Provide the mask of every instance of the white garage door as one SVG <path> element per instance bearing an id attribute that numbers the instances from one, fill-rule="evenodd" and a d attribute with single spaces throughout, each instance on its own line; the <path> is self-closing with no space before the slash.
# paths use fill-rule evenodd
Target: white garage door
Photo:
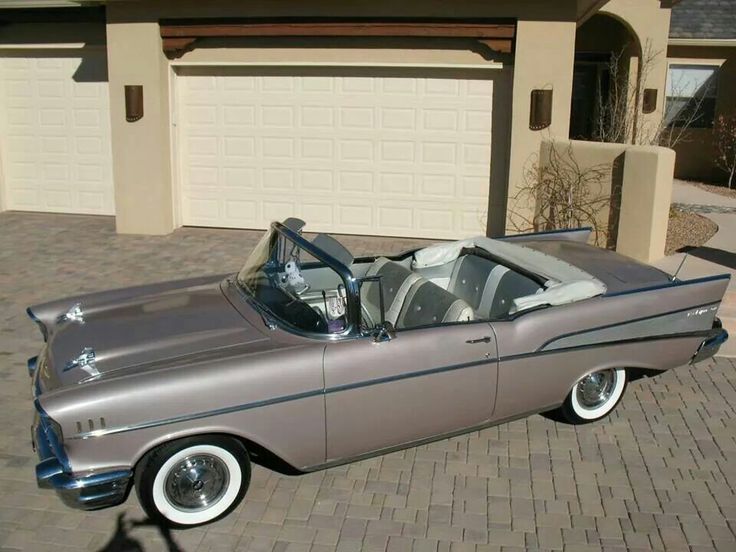
<path id="1" fill-rule="evenodd" d="M 71 213 L 114 214 L 114 196 L 112 179 L 108 88 L 105 51 L 86 52 L 79 57 L 0 57 L 0 158 L 5 209 Z"/>
<path id="2" fill-rule="evenodd" d="M 491 149 L 491 111 L 493 86 L 487 72 L 462 75 L 435 74 L 431 77 L 385 77 L 369 70 L 349 76 L 279 74 L 206 74 L 191 68 L 177 77 L 182 224 L 188 225 L 251 228 L 266 228 L 271 221 L 297 215 L 307 221 L 309 230 L 359 234 L 451 238 L 483 234 L 486 226 Z"/>

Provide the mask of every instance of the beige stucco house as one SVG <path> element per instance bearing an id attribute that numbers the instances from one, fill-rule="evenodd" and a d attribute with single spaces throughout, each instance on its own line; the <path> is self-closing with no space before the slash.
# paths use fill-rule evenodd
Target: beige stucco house
<path id="1" fill-rule="evenodd" d="M 165 234 L 182 225 L 262 228 L 275 219 L 298 215 L 309 221 L 310 229 L 349 233 L 446 238 L 505 231 L 507 205 L 544 140 L 569 138 L 580 125 L 586 83 L 604 53 L 625 50 L 625 71 L 650 93 L 635 106 L 637 129 L 658 124 L 664 112 L 668 64 L 665 56 L 657 57 L 644 74 L 637 68 L 645 47 L 685 58 L 689 47 L 669 40 L 671 3 L 658 0 L 461 0 L 353 1 L 115 0 L 88 2 L 84 0 L 0 0 L 0 24 L 0 209 L 114 215 L 119 233 Z"/>
<path id="2" fill-rule="evenodd" d="M 675 175 L 682 178 L 710 181 L 724 181 L 727 174 L 714 164 L 715 153 L 713 126 L 719 116 L 736 115 L 736 0 L 684 0 L 673 8 L 672 20 L 667 53 L 669 65 L 668 80 L 668 98 L 673 106 L 671 118 L 676 120 L 677 109 L 686 102 L 698 106 L 700 114 L 685 134 L 682 141 L 675 145 L 677 156 Z M 679 88 L 685 92 L 684 97 L 679 97 Z"/>

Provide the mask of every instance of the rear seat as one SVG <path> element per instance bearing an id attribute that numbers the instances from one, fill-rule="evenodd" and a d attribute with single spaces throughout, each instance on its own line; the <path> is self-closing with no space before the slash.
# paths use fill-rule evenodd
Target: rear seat
<path id="1" fill-rule="evenodd" d="M 367 271 L 366 276 L 380 276 L 384 299 L 385 319 L 399 328 L 404 328 L 444 322 L 458 322 L 474 319 L 473 310 L 468 303 L 420 276 L 401 264 L 382 257 L 376 260 Z M 363 286 L 362 300 L 363 318 L 370 327 L 380 321 L 380 300 L 378 283 L 366 282 Z"/>
<path id="2" fill-rule="evenodd" d="M 448 287 L 448 291 L 467 302 L 474 310 L 478 318 L 495 319 L 507 315 L 515 298 L 535 294 L 540 290 L 540 286 L 529 278 L 493 261 L 474 255 L 466 255 L 456 260 Z"/>

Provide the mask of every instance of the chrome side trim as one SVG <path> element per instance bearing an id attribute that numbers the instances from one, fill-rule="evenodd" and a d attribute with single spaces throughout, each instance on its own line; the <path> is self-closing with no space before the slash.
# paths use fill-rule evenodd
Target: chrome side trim
<path id="1" fill-rule="evenodd" d="M 446 372 L 497 362 L 496 358 L 485 358 L 481 360 L 400 374 L 345 384 L 322 389 L 318 389 L 251 402 L 198 413 L 184 415 L 158 420 L 114 428 L 94 430 L 85 432 L 69 437 L 69 439 L 86 439 L 136 430 L 145 429 L 233 413 L 307 398 L 371 386 Z"/>
<path id="2" fill-rule="evenodd" d="M 69 437 L 70 440 L 85 439 L 138 430 L 145 429 L 222 415 L 297 400 L 308 398 L 321 395 L 325 392 L 321 389 L 294 394 L 282 396 L 254 402 L 197 413 L 184 415 L 158 420 L 114 428 L 90 431 L 82 433 Z"/>
<path id="3" fill-rule="evenodd" d="M 576 228 L 542 231 L 520 234 L 509 235 L 495 238 L 493 239 L 502 240 L 511 240 L 519 238 L 526 238 L 538 236 L 561 234 L 584 232 L 592 232 L 594 227 L 588 226 Z"/>
<path id="4" fill-rule="evenodd" d="M 632 294 L 658 290 L 663 289 L 675 288 L 721 280 L 729 280 L 731 276 L 728 274 L 717 275 L 704 277 L 683 281 L 677 280 L 651 286 L 628 290 L 606 293 L 601 297 L 613 297 Z"/>
<path id="5" fill-rule="evenodd" d="M 485 358 L 481 360 L 423 370 L 412 372 L 393 375 L 336 386 L 326 389 L 324 394 L 329 394 L 337 392 L 355 389 L 419 377 L 458 370 L 486 364 L 496 363 L 500 359 L 494 358 Z"/>
<path id="6" fill-rule="evenodd" d="M 699 337 L 704 337 L 708 331 L 679 334 L 669 334 L 588 344 L 565 348 L 541 350 L 493 358 L 405 373 L 335 386 L 323 389 L 319 389 L 252 402 L 219 409 L 119 427 L 85 432 L 69 437 L 68 440 L 85 439 L 109 435 L 179 423 L 242 411 L 349 390 L 456 370 L 467 368 L 488 363 L 518 360 L 531 357 L 563 353 L 577 350 L 654 341 Z"/>
<path id="7" fill-rule="evenodd" d="M 715 302 L 711 303 L 691 306 L 684 308 L 646 316 L 609 324 L 594 327 L 559 335 L 545 342 L 536 350 L 540 352 L 554 349 L 550 345 L 567 338 L 580 336 L 594 332 L 607 329 L 615 328 L 668 316 L 706 308 L 710 309 L 718 306 L 721 302 Z M 654 337 L 661 336 L 663 337 L 669 334 L 656 334 L 652 336 L 641 336 L 644 337 Z M 600 341 L 595 343 L 603 345 L 607 341 Z M 622 341 L 619 339 L 612 342 Z"/>

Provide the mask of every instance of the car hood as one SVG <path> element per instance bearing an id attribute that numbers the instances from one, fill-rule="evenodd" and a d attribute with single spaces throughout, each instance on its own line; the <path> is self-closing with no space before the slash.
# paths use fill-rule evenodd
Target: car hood
<path id="1" fill-rule="evenodd" d="M 39 321 L 47 337 L 47 345 L 39 364 L 44 391 L 77 383 L 96 380 L 111 374 L 121 374 L 130 369 L 205 352 L 250 345 L 257 349 L 259 344 L 269 341 L 269 337 L 247 322 L 221 292 L 219 281 L 184 281 L 169 289 L 140 288 L 140 293 L 123 293 L 119 290 L 64 301 L 59 315 L 53 316 L 50 308 L 44 305 L 29 308 L 29 314 L 36 317 L 36 310 L 44 313 L 45 319 Z M 65 316 L 67 312 L 73 312 L 77 306 L 79 315 Z"/>

